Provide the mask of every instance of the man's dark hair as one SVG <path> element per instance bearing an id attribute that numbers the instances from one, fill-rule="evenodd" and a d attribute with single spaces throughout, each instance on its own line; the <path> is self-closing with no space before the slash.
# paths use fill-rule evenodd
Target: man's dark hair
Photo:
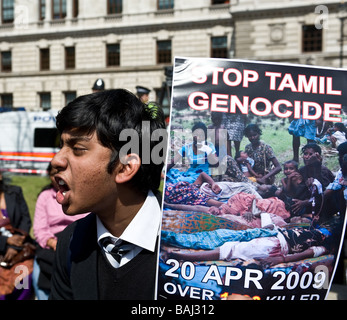
<path id="1" fill-rule="evenodd" d="M 161 173 L 164 163 L 153 162 L 152 155 L 152 151 L 154 147 L 163 141 L 163 139 L 154 141 L 151 138 L 154 131 L 158 129 L 165 129 L 165 123 L 163 114 L 161 108 L 152 105 L 151 107 L 141 102 L 135 95 L 128 91 L 123 89 L 114 89 L 81 96 L 71 102 L 58 113 L 56 120 L 57 129 L 61 132 L 76 128 L 80 132 L 87 134 L 91 134 L 95 132 L 100 143 L 113 151 L 107 170 L 110 174 L 112 172 L 119 160 L 119 153 L 122 147 L 130 141 L 131 137 L 126 141 L 120 140 L 121 132 L 125 129 L 132 129 L 137 133 L 139 145 L 138 149 L 142 165 L 132 180 L 133 184 L 143 192 L 147 193 L 149 189 L 156 191 L 160 185 Z M 142 159 L 143 152 L 142 145 L 142 138 L 143 134 L 149 135 L 146 139 L 150 142 L 148 146 L 145 146 L 151 150 L 143 150 L 150 155 L 145 163 Z M 144 121 L 149 129 L 145 132 L 143 128 Z M 165 150 L 161 150 L 163 157 L 165 156 Z"/>

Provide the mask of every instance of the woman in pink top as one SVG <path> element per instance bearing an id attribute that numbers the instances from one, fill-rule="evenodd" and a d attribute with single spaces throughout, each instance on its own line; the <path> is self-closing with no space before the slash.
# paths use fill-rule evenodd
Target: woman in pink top
<path id="1" fill-rule="evenodd" d="M 37 250 L 36 258 L 34 262 L 33 281 L 36 297 L 37 295 L 38 300 L 44 300 L 48 299 L 49 293 L 51 272 L 57 243 L 57 234 L 62 231 L 71 223 L 83 217 L 88 214 L 73 216 L 65 215 L 60 204 L 56 200 L 56 193 L 59 188 L 54 178 L 54 171 L 50 163 L 47 169 L 51 182 L 51 184 L 42 189 L 38 197 L 36 204 L 33 227 L 34 235 L 39 246 Z"/>

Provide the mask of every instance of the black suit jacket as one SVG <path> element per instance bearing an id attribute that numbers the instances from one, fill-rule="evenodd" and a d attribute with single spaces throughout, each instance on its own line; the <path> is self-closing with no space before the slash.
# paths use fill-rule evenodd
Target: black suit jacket
<path id="1" fill-rule="evenodd" d="M 50 300 L 99 300 L 98 285 L 98 262 L 99 250 L 97 241 L 96 218 L 95 214 L 91 213 L 86 217 L 76 221 L 65 229 L 58 237 L 58 243 L 56 253 L 53 276 L 52 276 Z M 146 275 L 153 274 L 153 288 L 155 281 L 155 270 L 149 270 Z M 149 254 L 156 259 L 158 247 L 156 245 L 156 253 Z M 152 283 L 151 278 L 147 279 Z M 153 298 L 144 298 L 148 300 Z"/>
<path id="2" fill-rule="evenodd" d="M 31 226 L 32 225 L 28 207 L 23 195 L 21 187 L 17 186 L 7 186 L 5 193 L 5 200 L 8 214 L 11 224 L 15 228 L 20 229 L 24 231 L 29 233 Z M 0 252 L 4 252 L 6 249 L 6 244 L 7 238 L 0 235 Z"/>
<path id="3" fill-rule="evenodd" d="M 57 300 L 95 300 L 98 298 L 97 293 L 97 252 L 96 229 L 96 215 L 91 213 L 87 216 L 69 225 L 63 232 L 59 234 L 54 267 L 52 278 L 51 292 L 50 299 Z"/>

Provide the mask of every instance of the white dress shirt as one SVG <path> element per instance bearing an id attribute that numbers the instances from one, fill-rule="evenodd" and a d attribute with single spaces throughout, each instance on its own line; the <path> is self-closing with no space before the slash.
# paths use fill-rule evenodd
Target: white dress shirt
<path id="1" fill-rule="evenodd" d="M 143 205 L 130 223 L 119 238 L 116 237 L 109 232 L 97 216 L 97 240 L 105 255 L 113 267 L 117 268 L 122 266 L 128 262 L 144 249 L 154 252 L 156 248 L 156 243 L 160 225 L 161 217 L 161 212 L 159 203 L 152 191 L 149 191 L 146 199 Z M 132 244 L 133 248 L 127 253 L 123 255 L 119 265 L 112 256 L 102 245 L 101 240 L 109 236 L 115 244 L 120 239 Z"/>

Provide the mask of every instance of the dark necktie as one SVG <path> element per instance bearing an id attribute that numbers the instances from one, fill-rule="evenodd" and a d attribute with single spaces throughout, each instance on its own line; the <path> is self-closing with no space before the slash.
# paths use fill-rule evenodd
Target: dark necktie
<path id="1" fill-rule="evenodd" d="M 130 251 L 133 245 L 123 240 L 118 240 L 115 245 L 114 243 L 109 237 L 102 239 L 102 244 L 106 251 L 112 255 L 112 256 L 117 262 L 119 265 L 121 260 L 123 255 L 124 255 Z"/>

